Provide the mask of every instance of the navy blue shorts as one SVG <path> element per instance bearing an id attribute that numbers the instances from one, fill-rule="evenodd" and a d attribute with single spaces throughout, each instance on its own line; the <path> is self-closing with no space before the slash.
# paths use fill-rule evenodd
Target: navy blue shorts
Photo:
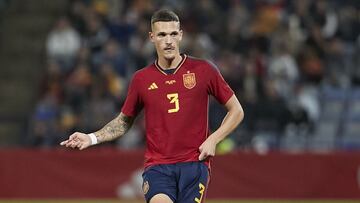
<path id="1" fill-rule="evenodd" d="M 186 163 L 164 164 L 151 166 L 144 171 L 143 176 L 143 191 L 145 196 L 146 202 L 149 203 L 151 198 L 157 194 L 163 193 L 170 197 L 171 200 L 175 203 L 191 203 L 189 202 L 199 203 L 204 201 L 207 187 L 209 179 L 209 171 L 207 166 L 202 162 L 184 162 Z"/>

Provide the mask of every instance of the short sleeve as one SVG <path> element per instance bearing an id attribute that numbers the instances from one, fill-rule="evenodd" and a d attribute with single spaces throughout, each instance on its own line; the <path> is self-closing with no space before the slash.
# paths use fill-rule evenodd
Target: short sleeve
<path id="1" fill-rule="evenodd" d="M 209 64 L 210 68 L 209 72 L 210 78 L 208 85 L 208 93 L 214 96 L 219 103 L 224 104 L 227 102 L 234 93 L 233 91 L 227 83 L 222 76 L 220 72 L 216 67 L 215 65 L 211 64 Z"/>
<path id="2" fill-rule="evenodd" d="M 121 110 L 122 113 L 128 116 L 136 116 L 138 112 L 140 112 L 142 108 L 143 104 L 142 105 L 142 100 L 140 95 L 138 85 L 139 87 L 138 81 L 136 75 L 134 75 L 134 76 L 132 79 L 128 88 L 128 91 L 126 99 L 124 104 Z"/>

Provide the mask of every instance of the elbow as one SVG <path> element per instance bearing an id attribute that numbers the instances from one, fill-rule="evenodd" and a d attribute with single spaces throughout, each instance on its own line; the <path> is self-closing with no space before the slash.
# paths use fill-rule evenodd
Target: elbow
<path id="1" fill-rule="evenodd" d="M 235 126 L 237 126 L 241 123 L 244 118 L 244 111 L 242 107 L 242 106 L 234 94 L 233 96 L 225 105 L 228 110 L 228 113 L 233 116 L 231 116 L 233 121 L 234 121 Z"/>
<path id="2" fill-rule="evenodd" d="M 244 117 L 244 111 L 242 107 L 240 105 L 238 109 L 237 107 L 236 114 L 237 116 L 235 117 L 239 118 L 237 120 L 237 125 L 238 125 L 243 121 Z"/>
<path id="3" fill-rule="evenodd" d="M 244 117 L 244 111 L 240 104 L 238 105 L 236 105 L 236 107 L 232 109 L 232 110 L 234 117 L 233 116 L 235 123 L 236 127 L 237 126 L 243 121 Z"/>

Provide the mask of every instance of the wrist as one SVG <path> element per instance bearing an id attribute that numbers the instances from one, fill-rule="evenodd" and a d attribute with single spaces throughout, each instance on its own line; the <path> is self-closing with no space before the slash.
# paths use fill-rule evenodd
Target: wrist
<path id="1" fill-rule="evenodd" d="M 214 132 L 212 135 L 207 138 L 209 139 L 216 145 L 222 140 L 220 139 L 219 138 Z"/>
<path id="2" fill-rule="evenodd" d="M 98 144 L 98 141 L 95 134 L 93 133 L 87 134 L 89 137 L 91 141 L 91 145 L 94 145 Z"/>

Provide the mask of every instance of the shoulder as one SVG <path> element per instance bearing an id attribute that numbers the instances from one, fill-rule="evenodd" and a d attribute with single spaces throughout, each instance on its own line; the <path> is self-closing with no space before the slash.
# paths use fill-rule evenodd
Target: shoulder
<path id="1" fill-rule="evenodd" d="M 204 59 L 194 57 L 190 56 L 188 56 L 189 63 L 190 63 L 192 67 L 196 67 L 196 68 L 200 69 L 200 72 L 204 72 L 208 75 L 215 75 L 219 73 L 220 73 L 219 69 L 212 61 Z"/>
<path id="2" fill-rule="evenodd" d="M 154 64 L 151 64 L 147 66 L 136 71 L 133 75 L 132 80 L 135 81 L 133 80 L 138 80 L 142 79 L 150 74 L 154 71 Z"/>
<path id="3" fill-rule="evenodd" d="M 191 56 L 188 56 L 188 60 L 192 65 L 201 66 L 203 68 L 205 68 L 218 71 L 218 67 L 211 61 L 206 59 L 203 59 Z"/>

